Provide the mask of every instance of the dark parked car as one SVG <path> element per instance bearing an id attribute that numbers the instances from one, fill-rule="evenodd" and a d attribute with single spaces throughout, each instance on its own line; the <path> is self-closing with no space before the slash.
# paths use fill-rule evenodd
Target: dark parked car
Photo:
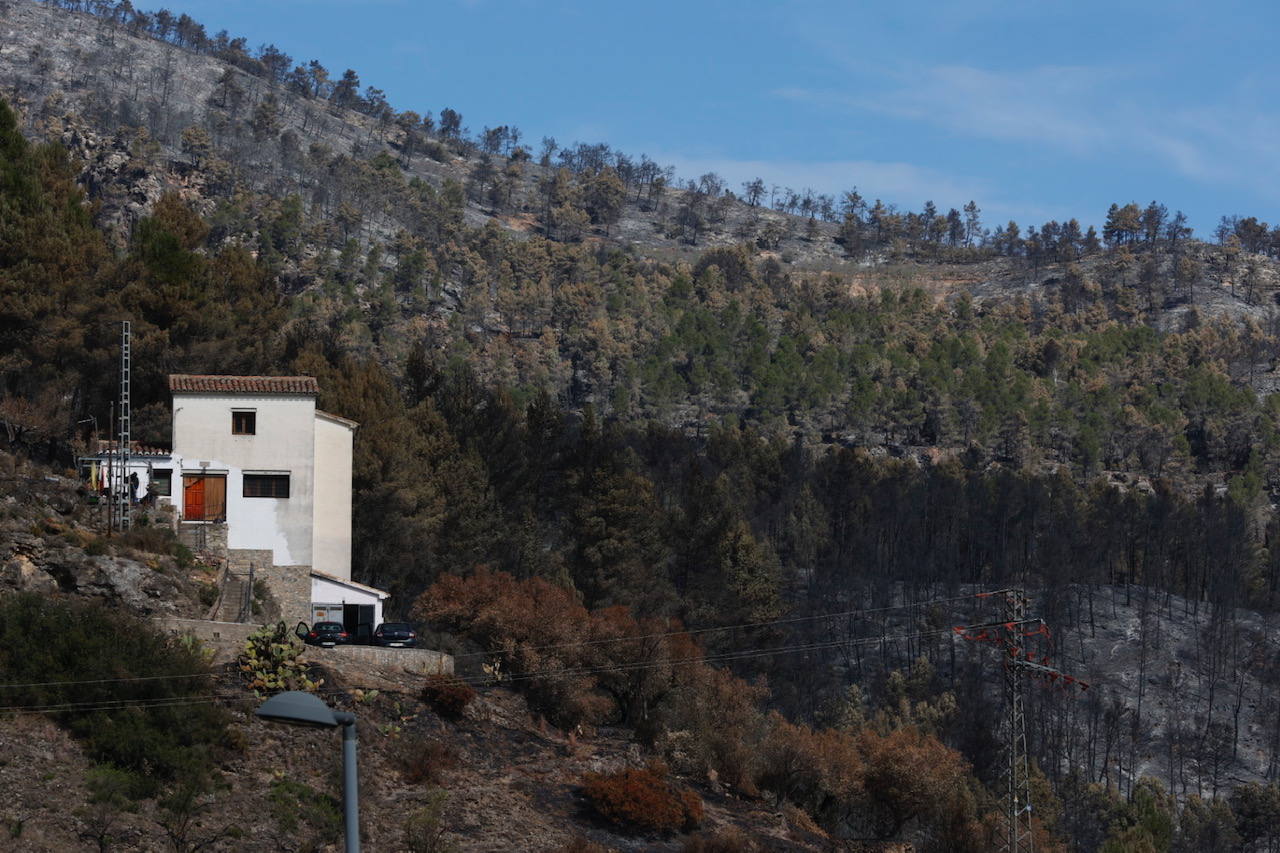
<path id="1" fill-rule="evenodd" d="M 417 635 L 410 623 L 398 622 L 380 624 L 373 634 L 373 645 L 388 647 L 405 647 L 409 648 L 416 647 Z"/>
<path id="2" fill-rule="evenodd" d="M 343 624 L 338 622 L 316 622 L 308 631 L 305 624 L 300 622 L 294 632 L 308 645 L 331 647 L 349 644 L 351 639 Z"/>

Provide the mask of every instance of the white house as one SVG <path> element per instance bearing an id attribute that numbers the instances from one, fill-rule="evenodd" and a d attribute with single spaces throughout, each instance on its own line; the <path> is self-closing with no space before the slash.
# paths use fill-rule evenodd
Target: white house
<path id="1" fill-rule="evenodd" d="M 119 470 L 118 443 L 114 441 L 95 439 L 89 452 L 78 457 L 78 467 L 92 494 L 104 501 L 111 493 L 132 492 L 130 497 L 136 501 L 148 496 L 167 500 L 172 491 L 173 462 L 170 450 L 132 443 L 124 484 L 113 482 L 120 477 Z"/>
<path id="2" fill-rule="evenodd" d="M 306 567 L 310 575 L 310 616 L 347 622 L 349 626 L 380 623 L 386 593 L 351 581 L 352 481 L 353 440 L 357 422 L 316 409 L 318 385 L 312 376 L 271 376 L 172 375 L 168 378 L 173 401 L 173 503 L 184 525 L 225 524 L 228 551 L 270 551 L 274 567 Z"/>

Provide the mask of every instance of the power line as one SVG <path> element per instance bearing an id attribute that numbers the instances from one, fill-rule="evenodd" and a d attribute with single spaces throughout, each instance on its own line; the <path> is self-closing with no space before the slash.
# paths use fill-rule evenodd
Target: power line
<path id="1" fill-rule="evenodd" d="M 98 711 L 121 710 L 132 708 L 146 709 L 167 707 L 178 705 L 208 703 L 221 700 L 230 700 L 247 698 L 243 691 L 235 691 L 198 695 L 144 698 L 135 697 L 129 698 L 90 700 L 79 702 L 55 703 L 36 705 L 22 705 L 0 706 L 0 712 L 28 711 L 33 712 L 77 712 L 88 713 Z M 335 695 L 349 692 L 339 687 L 311 691 L 318 695 Z"/>
<path id="2" fill-rule="evenodd" d="M 803 616 L 786 617 L 775 619 L 695 629 L 677 630 L 619 637 L 552 644 L 522 648 L 526 651 L 537 651 L 681 636 L 691 636 L 720 631 L 736 630 L 827 619 L 865 615 L 917 608 L 937 604 L 943 604 L 1000 594 L 1009 590 L 998 590 L 991 592 L 972 593 L 965 595 L 890 606 L 832 612 Z M 455 660 L 489 656 L 500 652 L 500 650 L 465 653 L 454 655 Z"/>
<path id="3" fill-rule="evenodd" d="M 720 631 L 736 630 L 782 624 L 788 624 L 832 618 L 841 618 L 917 608 L 931 605 L 949 603 L 998 594 L 1008 590 L 998 590 L 903 604 L 791 617 L 696 629 L 663 632 L 534 646 L 521 647 L 523 651 L 540 651 L 681 636 L 691 636 Z M 194 673 L 178 675 L 166 675 L 19 683 L 0 683 L 0 689 L 20 689 L 47 687 L 136 682 L 156 680 L 170 680 L 212 677 L 213 673 Z M 455 660 L 483 657 L 501 654 L 502 650 L 454 654 Z"/>
<path id="4" fill-rule="evenodd" d="M 721 663 L 788 653 L 817 650 L 836 647 L 865 645 L 954 634 L 954 628 L 949 627 L 920 632 L 790 645 L 772 648 L 746 648 L 720 654 L 651 661 L 636 661 L 607 665 L 530 672 L 499 679 L 501 683 L 532 680 L 539 678 L 573 678 L 605 673 L 628 672 L 701 663 Z M 148 709 L 217 702 L 221 700 L 245 698 L 245 693 L 237 691 L 193 696 L 106 699 L 36 705 L 0 706 L 0 712 L 75 712 L 86 713 L 134 708 Z M 495 680 L 487 676 L 470 676 L 456 679 L 463 683 L 482 685 Z M 348 693 L 344 688 L 330 688 L 314 691 L 317 695 L 334 695 Z"/>
<path id="5" fill-rule="evenodd" d="M 173 680 L 212 677 L 213 673 L 199 673 L 111 678 L 23 683 L 8 683 L 0 682 L 0 689 L 19 689 L 41 687 L 83 685 L 134 682 L 158 680 Z"/>
<path id="6" fill-rule="evenodd" d="M 893 641 L 920 639 L 942 635 L 956 635 L 954 626 L 906 634 L 882 635 L 862 638 L 834 640 L 769 648 L 750 648 L 710 655 L 701 655 L 655 661 L 641 661 L 554 670 L 550 669 L 514 675 L 500 679 L 504 683 L 546 677 L 577 677 L 594 674 L 635 671 L 653 668 L 700 663 L 718 663 L 769 656 L 779 654 L 843 647 L 870 645 Z M 471 684 L 486 684 L 495 680 L 489 676 L 466 676 L 456 680 Z M 991 625 L 962 626 L 966 630 L 987 627 Z M 1039 623 L 1038 619 L 1012 623 L 1017 624 Z M 1007 623 L 989 623 L 1003 625 Z"/>
<path id="7" fill-rule="evenodd" d="M 601 674 L 631 672 L 693 664 L 726 663 L 775 655 L 927 638 L 1007 624 L 1040 623 L 1039 618 L 1008 623 L 995 623 L 934 629 L 903 634 L 891 634 L 786 645 L 772 648 L 749 647 L 708 655 L 700 655 L 651 661 L 635 661 L 587 667 L 575 667 L 527 672 L 495 680 L 506 683 L 544 678 L 574 678 Z M 0 706 L 0 711 L 58 712 L 116 710 L 132 707 L 147 708 L 201 703 L 244 697 L 242 692 L 192 696 L 105 699 L 37 705 Z M 892 606 L 838 612 L 687 631 L 676 631 L 527 648 L 531 651 L 674 636 L 728 629 L 894 611 L 994 595 L 1003 590 Z M 186 674 L 1 685 L 8 688 L 67 686 L 211 677 L 213 673 Z M 469 676 L 456 679 L 466 684 L 479 685 L 495 682 L 492 676 Z M 348 691 L 337 688 L 313 691 L 325 695 L 341 694 Z M 491 655 L 502 652 L 476 653 Z"/>

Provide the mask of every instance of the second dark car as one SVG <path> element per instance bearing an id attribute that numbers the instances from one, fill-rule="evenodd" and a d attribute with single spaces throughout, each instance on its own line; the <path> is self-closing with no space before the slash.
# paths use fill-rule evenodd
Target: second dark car
<path id="1" fill-rule="evenodd" d="M 411 648 L 416 646 L 417 637 L 416 632 L 409 623 L 397 622 L 379 624 L 373 635 L 373 644 L 378 646 Z"/>

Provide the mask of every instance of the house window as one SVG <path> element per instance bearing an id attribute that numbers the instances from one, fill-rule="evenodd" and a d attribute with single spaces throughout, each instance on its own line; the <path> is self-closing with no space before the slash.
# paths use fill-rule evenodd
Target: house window
<path id="1" fill-rule="evenodd" d="M 256 432 L 256 411 L 242 411 L 232 410 L 232 431 L 233 435 L 254 435 Z"/>
<path id="2" fill-rule="evenodd" d="M 288 498 L 290 490 L 290 474 L 251 474 L 245 473 L 243 477 L 243 496 L 247 498 L 255 497 L 270 498 Z"/>
<path id="3" fill-rule="evenodd" d="M 149 490 L 152 495 L 161 496 L 170 496 L 172 493 L 172 469 L 155 468 L 150 472 L 149 486 Z"/>

